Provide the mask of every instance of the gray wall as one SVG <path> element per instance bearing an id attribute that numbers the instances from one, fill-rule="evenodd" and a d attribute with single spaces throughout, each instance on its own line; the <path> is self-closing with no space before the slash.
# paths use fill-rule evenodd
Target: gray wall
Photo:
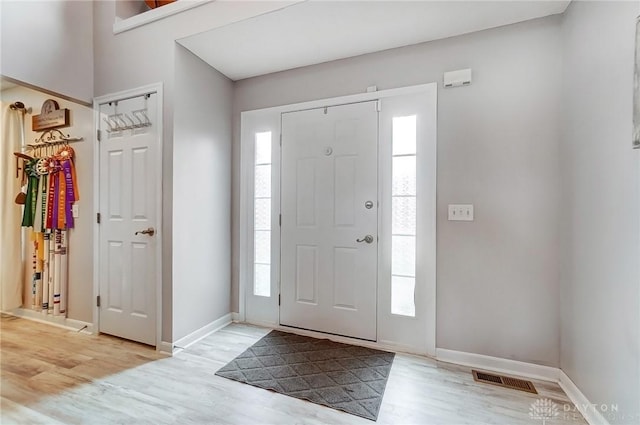
<path id="1" fill-rule="evenodd" d="M 437 273 L 437 347 L 482 354 L 559 367 L 559 251 L 558 234 L 560 190 L 558 152 L 561 61 L 561 18 L 556 16 L 452 38 L 239 81 L 236 85 L 234 110 L 233 263 L 233 310 L 238 309 L 239 161 L 240 111 L 361 92 L 370 84 L 384 89 L 440 81 L 438 92 Z M 474 82 L 469 88 L 442 89 L 442 72 L 468 67 L 473 68 Z M 446 216 L 448 203 L 474 203 L 476 219 L 473 223 L 448 222 Z"/>
<path id="2" fill-rule="evenodd" d="M 173 163 L 173 337 L 175 341 L 230 312 L 230 278 L 231 142 L 231 110 L 233 95 L 233 83 L 183 47 L 176 45 Z"/>
<path id="3" fill-rule="evenodd" d="M 1 23 L 1 64 L 0 73 L 4 76 L 85 103 L 91 103 L 93 96 L 93 1 L 2 1 L 0 5 Z"/>
<path id="4" fill-rule="evenodd" d="M 619 414 L 607 418 L 612 423 L 640 424 L 640 166 L 640 151 L 631 149 L 633 74 L 635 19 L 640 11 L 639 2 L 572 2 L 563 21 L 564 50 L 562 163 L 564 188 L 563 201 L 563 262 L 561 292 L 561 367 L 592 403 L 619 404 Z"/>

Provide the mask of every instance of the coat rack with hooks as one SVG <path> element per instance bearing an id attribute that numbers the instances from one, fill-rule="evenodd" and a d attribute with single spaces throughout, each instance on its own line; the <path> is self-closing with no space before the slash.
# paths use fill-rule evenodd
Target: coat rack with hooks
<path id="1" fill-rule="evenodd" d="M 26 150 L 31 150 L 39 148 L 45 146 L 52 146 L 66 144 L 73 142 L 83 141 L 83 137 L 70 137 L 70 135 L 66 135 L 61 131 L 57 129 L 52 129 L 44 132 L 36 139 L 34 144 L 29 144 L 26 146 Z"/>
<path id="2" fill-rule="evenodd" d="M 152 125 L 147 113 L 146 109 L 133 110 L 130 115 L 126 113 L 116 113 L 103 118 L 104 122 L 108 125 L 107 132 L 109 133 L 148 127 Z"/>
<path id="3" fill-rule="evenodd" d="M 21 172 L 23 180 L 26 178 L 24 165 L 29 161 L 33 161 L 37 157 L 43 155 L 51 155 L 55 154 L 55 150 L 52 150 L 55 146 L 66 145 L 73 142 L 83 141 L 83 137 L 70 137 L 68 134 L 66 135 L 61 131 L 57 129 L 52 129 L 44 132 L 37 138 L 33 144 L 28 144 L 21 149 L 21 152 L 15 152 L 13 153 L 16 158 L 16 178 L 20 178 Z M 20 159 L 24 161 L 21 167 Z"/>

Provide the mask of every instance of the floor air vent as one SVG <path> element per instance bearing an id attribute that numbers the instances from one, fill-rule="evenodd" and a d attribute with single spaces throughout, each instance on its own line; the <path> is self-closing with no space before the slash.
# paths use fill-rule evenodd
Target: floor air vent
<path id="1" fill-rule="evenodd" d="M 537 392 L 532 382 L 520 379 L 510 377 L 472 370 L 472 373 L 475 381 L 499 386 L 507 388 L 519 390 L 537 394 Z"/>

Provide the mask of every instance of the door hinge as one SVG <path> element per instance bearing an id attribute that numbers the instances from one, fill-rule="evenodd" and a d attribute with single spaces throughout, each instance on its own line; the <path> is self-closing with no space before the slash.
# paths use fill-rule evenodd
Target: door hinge
<path id="1" fill-rule="evenodd" d="M 282 136 L 282 132 L 280 135 L 279 144 L 280 142 L 280 147 L 282 147 L 282 141 L 283 137 Z"/>
<path id="2" fill-rule="evenodd" d="M 100 307 L 101 305 L 101 299 L 99 294 L 97 297 L 96 303 L 97 307 Z"/>
<path id="3" fill-rule="evenodd" d="M 100 141 L 101 141 L 101 133 L 99 129 L 97 131 L 97 140 Z"/>
<path id="4" fill-rule="evenodd" d="M 100 224 L 101 222 L 101 214 L 99 213 L 97 213 L 96 216 L 97 223 Z"/>
<path id="5" fill-rule="evenodd" d="M 278 299 L 278 304 L 280 307 L 281 303 L 281 294 L 279 294 Z"/>
<path id="6" fill-rule="evenodd" d="M 381 110 L 381 100 L 377 100 L 376 103 L 376 111 L 380 112 Z"/>
<path id="7" fill-rule="evenodd" d="M 279 226 L 283 225 L 282 224 L 282 216 L 283 215 L 279 214 Z"/>

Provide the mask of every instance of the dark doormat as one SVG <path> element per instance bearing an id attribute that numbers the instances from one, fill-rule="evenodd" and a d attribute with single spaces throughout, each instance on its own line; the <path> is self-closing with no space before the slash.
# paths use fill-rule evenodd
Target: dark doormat
<path id="1" fill-rule="evenodd" d="M 218 371 L 216 375 L 248 384 L 343 411 L 375 421 L 377 417 L 394 357 L 394 353 L 291 334 L 273 330 L 248 349 Z"/>

